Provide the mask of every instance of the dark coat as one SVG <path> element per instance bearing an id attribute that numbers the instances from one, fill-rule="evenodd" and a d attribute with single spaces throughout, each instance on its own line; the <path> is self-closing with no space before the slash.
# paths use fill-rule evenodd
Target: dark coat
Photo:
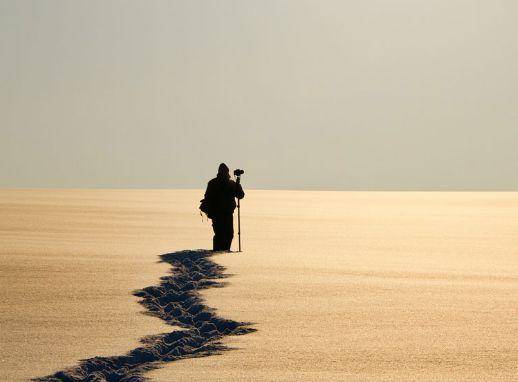
<path id="1" fill-rule="evenodd" d="M 208 206 L 208 215 L 210 218 L 215 215 L 226 214 L 232 214 L 236 207 L 235 198 L 242 199 L 245 195 L 241 185 L 230 179 L 224 176 L 218 175 L 217 177 L 209 181 L 207 187 L 204 198 Z"/>

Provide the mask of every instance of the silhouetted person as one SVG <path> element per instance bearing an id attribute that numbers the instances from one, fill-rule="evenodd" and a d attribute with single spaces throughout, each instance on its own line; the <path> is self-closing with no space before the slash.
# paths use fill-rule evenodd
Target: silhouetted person
<path id="1" fill-rule="evenodd" d="M 230 250 L 234 232 L 233 229 L 233 213 L 236 207 L 236 203 L 235 198 L 242 199 L 245 195 L 238 176 L 237 183 L 230 178 L 229 168 L 222 162 L 218 169 L 218 173 L 216 177 L 208 182 L 207 188 L 204 198 L 208 207 L 208 217 L 212 220 L 212 224 L 214 232 L 213 243 L 213 251 Z"/>

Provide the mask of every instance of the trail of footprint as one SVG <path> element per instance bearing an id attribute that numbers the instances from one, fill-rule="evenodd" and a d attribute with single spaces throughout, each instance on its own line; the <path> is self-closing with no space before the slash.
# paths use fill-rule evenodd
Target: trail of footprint
<path id="1" fill-rule="evenodd" d="M 170 275 L 162 277 L 159 285 L 137 291 L 133 294 L 143 299 L 139 302 L 148 309 L 148 314 L 161 318 L 169 324 L 185 328 L 170 333 L 147 337 L 141 340 L 143 345 L 122 356 L 98 357 L 83 360 L 76 366 L 45 377 L 33 379 L 40 382 L 73 381 L 104 382 L 138 382 L 146 380 L 144 372 L 159 367 L 161 363 L 174 361 L 185 358 L 208 356 L 230 349 L 221 343 L 223 336 L 247 334 L 254 331 L 250 323 L 238 322 L 218 317 L 214 309 L 206 306 L 199 293 L 201 289 L 225 286 L 216 280 L 228 277 L 224 272 L 225 268 L 210 260 L 211 251 L 200 250 L 192 251 L 187 250 L 168 254 L 161 255 L 161 260 L 174 266 Z"/>

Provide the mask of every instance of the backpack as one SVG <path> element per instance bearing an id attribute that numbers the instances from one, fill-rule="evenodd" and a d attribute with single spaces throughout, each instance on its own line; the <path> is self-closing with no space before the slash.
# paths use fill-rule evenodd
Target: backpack
<path id="1" fill-rule="evenodd" d="M 203 213 L 205 213 L 209 218 L 210 216 L 209 211 L 210 213 L 210 207 L 208 202 L 206 199 L 202 199 L 201 201 L 200 199 L 200 203 L 199 210 Z"/>

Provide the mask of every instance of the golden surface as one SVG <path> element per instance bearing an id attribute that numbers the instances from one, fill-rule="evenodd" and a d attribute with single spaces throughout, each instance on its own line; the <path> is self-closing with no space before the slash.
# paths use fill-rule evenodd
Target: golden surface
<path id="1" fill-rule="evenodd" d="M 253 322 L 258 332 L 224 341 L 237 349 L 221 355 L 173 362 L 145 375 L 156 381 L 334 381 L 516 381 L 518 377 L 518 193 L 420 193 L 249 191 L 243 202 L 243 254 L 222 254 L 213 258 L 233 274 L 226 287 L 203 291 L 208 306 L 216 307 L 222 317 Z M 178 250 L 211 247 L 210 224 L 201 220 L 196 210 L 202 191 L 88 190 L 1 190 L 0 195 L 0 325 L 0 380 L 20 380 L 47 374 L 77 363 L 79 359 L 100 355 L 119 355 L 135 347 L 142 336 L 172 330 L 157 319 L 137 313 L 143 310 L 131 294 L 134 289 L 156 284 L 168 267 L 157 263 L 159 254 Z"/>

